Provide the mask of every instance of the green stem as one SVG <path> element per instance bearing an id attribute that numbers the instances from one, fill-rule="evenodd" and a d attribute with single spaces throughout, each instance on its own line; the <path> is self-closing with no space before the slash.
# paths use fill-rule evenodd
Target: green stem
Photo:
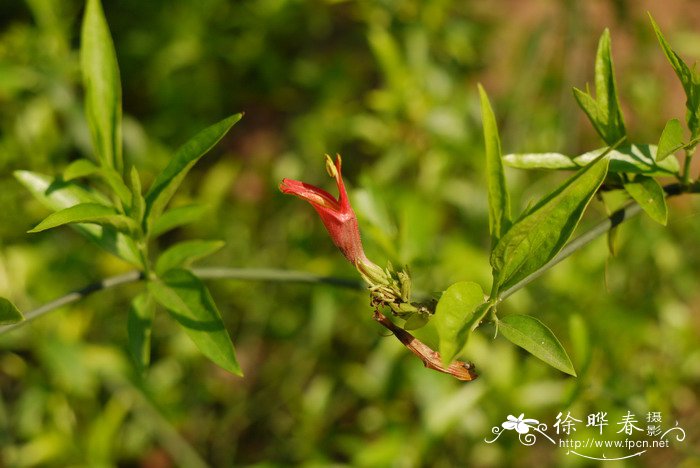
<path id="1" fill-rule="evenodd" d="M 214 268 L 195 268 L 191 270 L 202 279 L 230 279 L 248 281 L 262 281 L 319 284 L 325 284 L 357 290 L 367 289 L 363 282 L 356 280 L 317 275 L 305 272 L 268 269 Z M 144 273 L 136 270 L 108 278 L 75 291 L 43 305 L 24 314 L 25 320 L 10 325 L 0 326 L 0 335 L 10 331 L 63 306 L 76 302 L 95 292 L 116 287 L 125 284 L 137 282 L 145 279 Z"/>
<path id="2" fill-rule="evenodd" d="M 203 279 L 227 279 L 251 281 L 283 282 L 321 284 L 327 284 L 357 290 L 366 290 L 366 284 L 359 280 L 316 275 L 316 274 L 300 271 L 296 271 L 256 268 L 247 269 L 241 268 L 207 267 L 209 268 L 192 268 L 193 273 Z"/>
<path id="3" fill-rule="evenodd" d="M 85 297 L 93 293 L 101 290 L 108 289 L 124 284 L 135 282 L 144 279 L 140 271 L 131 271 L 127 273 L 107 278 L 99 282 L 94 283 L 54 300 L 28 312 L 24 313 L 24 320 L 20 322 L 4 326 L 0 326 L 0 334 L 4 334 L 52 311 L 66 305 L 76 302 Z"/>
<path id="4" fill-rule="evenodd" d="M 683 180 L 682 182 L 684 186 L 688 186 L 690 183 L 690 173 L 692 158 L 692 152 L 686 150 L 683 175 Z"/>

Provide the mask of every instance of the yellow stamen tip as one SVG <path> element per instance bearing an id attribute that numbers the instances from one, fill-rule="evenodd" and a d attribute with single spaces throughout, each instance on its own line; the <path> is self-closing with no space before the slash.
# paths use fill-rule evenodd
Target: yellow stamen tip
<path id="1" fill-rule="evenodd" d="M 338 172 L 336 167 L 331 158 L 327 153 L 326 156 L 326 170 L 330 177 L 338 179 Z"/>

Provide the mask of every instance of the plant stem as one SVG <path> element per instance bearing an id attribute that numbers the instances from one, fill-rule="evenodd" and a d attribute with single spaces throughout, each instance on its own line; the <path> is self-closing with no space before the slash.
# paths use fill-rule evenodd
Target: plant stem
<path id="1" fill-rule="evenodd" d="M 327 276 L 321 276 L 306 272 L 300 271 L 292 271 L 272 269 L 259 269 L 253 268 L 249 269 L 239 268 L 209 267 L 207 268 L 192 268 L 193 273 L 203 279 L 229 279 L 251 281 L 286 282 L 296 283 L 327 284 L 351 289 L 362 290 L 366 289 L 365 283 L 359 280 L 350 279 Z"/>
<path id="2" fill-rule="evenodd" d="M 265 269 L 221 268 L 213 267 L 211 268 L 195 268 L 191 270 L 202 279 L 229 279 L 249 281 L 262 281 L 319 284 L 327 284 L 357 290 L 365 290 L 364 283 L 358 280 L 316 275 L 308 272 Z M 25 320 L 10 325 L 0 326 L 0 335 L 8 332 L 63 306 L 76 302 L 95 292 L 116 287 L 121 285 L 140 281 L 145 279 L 144 273 L 136 270 L 119 275 L 110 277 L 82 288 L 43 305 L 24 314 Z"/>
<path id="3" fill-rule="evenodd" d="M 0 334 L 4 334 L 54 310 L 66 305 L 73 303 L 93 293 L 101 290 L 108 289 L 124 284 L 135 282 L 143 279 L 141 272 L 134 270 L 121 275 L 110 277 L 96 283 L 91 284 L 43 305 L 24 314 L 24 320 L 10 325 L 0 326 Z"/>
<path id="4" fill-rule="evenodd" d="M 376 308 L 373 318 L 379 323 L 393 333 L 399 341 L 418 357 L 421 359 L 426 367 L 453 376 L 459 380 L 464 381 L 470 381 L 476 379 L 478 376 L 474 370 L 474 364 L 461 361 L 454 361 L 447 366 L 444 365 L 440 353 L 434 350 L 416 338 L 409 332 L 399 327 L 384 315 Z"/>
<path id="5" fill-rule="evenodd" d="M 692 152 L 686 150 L 684 166 L 683 177 L 683 181 L 682 181 L 684 186 L 688 186 L 690 183 L 690 173 L 692 158 Z"/>

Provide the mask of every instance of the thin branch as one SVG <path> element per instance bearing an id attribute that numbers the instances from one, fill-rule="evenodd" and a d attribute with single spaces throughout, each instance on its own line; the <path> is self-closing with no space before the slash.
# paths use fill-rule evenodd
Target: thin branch
<path id="1" fill-rule="evenodd" d="M 306 272 L 300 271 L 292 271 L 269 269 L 251 269 L 235 268 L 210 267 L 206 268 L 193 268 L 191 272 L 203 279 L 233 279 L 251 281 L 282 282 L 319 284 L 325 284 L 358 290 L 365 290 L 366 286 L 364 282 L 358 280 L 326 276 L 321 276 Z"/>
<path id="2" fill-rule="evenodd" d="M 334 277 L 316 275 L 306 272 L 265 269 L 214 268 L 195 268 L 191 270 L 202 279 L 232 279 L 248 281 L 263 281 L 320 284 L 327 284 L 352 289 L 361 290 L 366 288 L 361 281 Z M 142 272 L 134 270 L 120 275 L 110 277 L 82 288 L 43 305 L 24 314 L 25 320 L 10 325 L 0 326 L 0 335 L 8 332 L 63 306 L 71 304 L 80 300 L 95 292 L 143 280 L 144 276 Z"/>
<path id="3" fill-rule="evenodd" d="M 23 314 L 24 320 L 10 325 L 0 326 L 0 335 L 10 331 L 63 306 L 73 303 L 93 293 L 101 290 L 108 289 L 124 284 L 135 282 L 143 279 L 141 271 L 131 271 L 124 274 L 110 277 L 98 282 L 91 284 Z"/>
<path id="4" fill-rule="evenodd" d="M 405 346 L 414 354 L 421 359 L 426 367 L 437 371 L 451 375 L 460 380 L 465 381 L 475 380 L 478 376 L 474 370 L 474 365 L 470 363 L 459 361 L 455 361 L 446 367 L 443 365 L 440 353 L 434 350 L 416 338 L 407 331 L 399 327 L 375 308 L 373 319 L 392 332 L 401 343 Z"/>

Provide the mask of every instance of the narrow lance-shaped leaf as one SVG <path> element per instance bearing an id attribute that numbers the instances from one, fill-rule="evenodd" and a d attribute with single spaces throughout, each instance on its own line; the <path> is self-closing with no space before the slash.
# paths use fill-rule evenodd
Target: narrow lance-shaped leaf
<path id="1" fill-rule="evenodd" d="M 100 167 L 88 159 L 79 159 L 70 163 L 63 172 L 63 180 L 67 182 L 76 179 L 90 176 L 99 173 Z"/>
<path id="2" fill-rule="evenodd" d="M 497 290 L 501 290 L 518 282 L 544 265 L 560 251 L 572 234 L 588 204 L 607 174 L 608 160 L 606 156 L 600 156 L 598 160 L 583 168 L 561 186 L 538 203 L 512 226 L 495 247 L 490 258 L 494 273 L 494 280 Z"/>
<path id="3" fill-rule="evenodd" d="M 666 124 L 662 132 L 657 148 L 656 161 L 662 161 L 676 151 L 680 149 L 684 146 L 683 138 L 683 134 L 680 122 L 678 119 L 671 119 Z"/>
<path id="4" fill-rule="evenodd" d="M 102 167 L 95 165 L 92 161 L 85 159 L 78 159 L 67 166 L 63 173 L 63 179 L 66 181 L 71 181 L 75 179 L 92 176 L 97 176 L 104 180 L 118 197 L 122 204 L 129 206 L 133 203 L 131 193 L 119 174 L 115 170 L 110 167 Z"/>
<path id="5" fill-rule="evenodd" d="M 13 303 L 6 298 L 0 297 L 0 325 L 6 325 L 16 323 L 25 320 L 23 316 Z"/>
<path id="6" fill-rule="evenodd" d="M 146 215 L 149 225 L 159 216 L 193 165 L 217 143 L 243 115 L 239 113 L 229 117 L 201 131 L 180 148 L 163 171 L 157 177 L 146 194 Z"/>
<path id="7" fill-rule="evenodd" d="M 577 376 L 569 357 L 559 341 L 549 328 L 540 321 L 532 316 L 513 314 L 500 319 L 498 323 L 498 330 L 503 336 L 514 344 L 524 349 L 551 366 L 573 376 Z"/>
<path id="8" fill-rule="evenodd" d="M 200 204 L 193 204 L 172 208 L 167 210 L 153 222 L 150 232 L 153 237 L 157 237 L 166 232 L 177 227 L 197 221 L 206 213 L 208 207 Z"/>
<path id="9" fill-rule="evenodd" d="M 132 166 L 130 172 L 130 187 L 132 204 L 131 202 L 130 215 L 140 226 L 145 212 L 145 199 L 142 194 L 142 190 L 140 178 L 137 170 L 135 166 Z"/>
<path id="10" fill-rule="evenodd" d="M 664 191 L 659 183 L 655 179 L 641 175 L 637 175 L 633 180 L 624 184 L 624 187 L 627 192 L 641 207 L 651 218 L 662 225 L 666 225 L 667 221 L 668 213 Z"/>
<path id="11" fill-rule="evenodd" d="M 231 340 L 225 327 L 220 314 L 208 290 L 198 277 L 186 270 L 176 269 L 168 272 L 159 280 L 148 281 L 148 289 L 158 303 L 165 307 L 168 311 L 182 327 L 198 348 L 206 357 L 224 369 L 236 375 L 242 375 Z"/>
<path id="12" fill-rule="evenodd" d="M 477 312 L 480 305 L 484 303 L 484 293 L 478 284 L 471 282 L 459 282 L 450 286 L 442 295 L 437 305 L 435 314 L 432 320 L 437 330 L 439 339 L 439 349 L 444 365 L 449 364 L 465 346 L 469 334 L 478 322 L 479 316 Z"/>
<path id="13" fill-rule="evenodd" d="M 155 269 L 157 274 L 161 275 L 174 268 L 187 267 L 193 262 L 197 260 L 210 255 L 221 249 L 226 244 L 222 241 L 214 240 L 189 240 L 177 244 L 171 247 L 162 253 L 157 260 Z"/>
<path id="14" fill-rule="evenodd" d="M 130 307 L 127 320 L 128 342 L 128 348 L 133 360 L 136 365 L 139 372 L 143 372 L 148 366 L 150 362 L 151 340 L 152 323 L 155 310 L 155 303 L 150 294 L 146 293 L 141 293 L 134 298 Z"/>
<path id="15" fill-rule="evenodd" d="M 686 94 L 686 106 L 687 110 L 686 117 L 687 125 L 691 132 L 691 141 L 700 135 L 700 76 L 695 69 L 691 70 L 676 52 L 672 48 L 666 40 L 658 26 L 651 15 L 649 14 L 651 23 L 664 53 L 679 79 Z"/>
<path id="16" fill-rule="evenodd" d="M 489 213 L 489 223 L 492 242 L 492 248 L 510 226 L 510 204 L 506 184 L 502 159 L 500 142 L 496 120 L 487 95 L 480 83 L 478 87 L 481 101 L 481 108 L 485 146 L 488 187 Z"/>
<path id="17" fill-rule="evenodd" d="M 135 233 L 138 229 L 138 225 L 130 218 L 117 212 L 115 208 L 96 203 L 81 203 L 58 211 L 49 215 L 34 228 L 28 232 L 33 233 L 68 224 L 77 223 L 89 223 L 112 227 L 118 231 L 130 234 Z"/>
<path id="18" fill-rule="evenodd" d="M 653 145 L 641 144 L 637 145 L 622 145 L 611 151 L 607 148 L 601 148 L 573 157 L 558 153 L 531 153 L 509 154 L 503 157 L 505 163 L 512 167 L 524 169 L 543 169 L 566 170 L 578 169 L 589 164 L 603 153 L 608 151 L 608 158 L 610 159 L 609 172 L 614 173 L 638 173 L 652 176 L 671 176 L 679 174 L 680 167 L 676 158 L 672 156 L 660 161 L 656 161 L 657 147 Z"/>
<path id="19" fill-rule="evenodd" d="M 611 145 L 626 135 L 625 127 L 616 88 L 611 51 L 611 42 L 609 30 L 605 29 L 599 41 L 595 65 L 595 90 L 596 94 L 595 99 L 587 92 L 574 88 L 574 95 L 580 106 L 588 116 L 592 124 L 601 137 L 606 143 Z"/>
<path id="20" fill-rule="evenodd" d="M 103 166 L 113 168 L 119 173 L 122 169 L 122 140 L 121 121 L 122 117 L 120 76 L 114 46 L 104 14 L 99 0 L 88 0 L 82 25 L 80 59 L 85 91 L 85 99 L 86 115 L 96 153 Z"/>
<path id="21" fill-rule="evenodd" d="M 26 171 L 16 171 L 14 174 L 17 180 L 28 189 L 37 200 L 52 211 L 58 211 L 82 203 L 96 203 L 105 205 L 110 203 L 106 197 L 98 192 L 83 187 L 73 183 L 67 183 L 36 172 Z M 71 224 L 72 227 L 98 245 L 108 251 L 137 266 L 141 265 L 137 247 L 132 239 L 108 226 L 102 226 L 94 224 Z"/>
<path id="22" fill-rule="evenodd" d="M 600 106 L 604 111 L 607 118 L 607 125 L 605 141 L 611 145 L 622 138 L 626 136 L 626 131 L 616 87 L 612 58 L 610 32 L 606 27 L 600 39 L 596 59 L 595 70 L 596 98 Z"/>

